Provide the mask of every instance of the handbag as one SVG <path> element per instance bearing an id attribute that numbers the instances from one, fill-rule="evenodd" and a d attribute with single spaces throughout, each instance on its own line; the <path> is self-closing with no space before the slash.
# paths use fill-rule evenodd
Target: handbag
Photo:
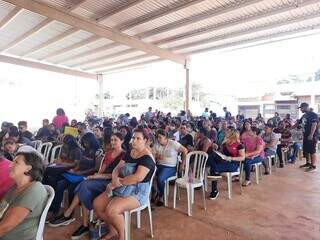
<path id="1" fill-rule="evenodd" d="M 90 240 L 98 240 L 102 237 L 108 233 L 108 229 L 106 224 L 102 221 L 101 220 L 97 220 L 97 221 L 92 222 L 89 227 L 89 236 Z"/>

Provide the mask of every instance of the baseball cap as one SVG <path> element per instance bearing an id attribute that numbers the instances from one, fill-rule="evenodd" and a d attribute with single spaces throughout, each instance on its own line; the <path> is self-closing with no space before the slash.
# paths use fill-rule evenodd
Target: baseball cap
<path id="1" fill-rule="evenodd" d="M 309 104 L 305 102 L 303 102 L 303 104 L 302 102 L 298 108 L 299 109 L 300 108 L 304 108 L 309 107 Z"/>

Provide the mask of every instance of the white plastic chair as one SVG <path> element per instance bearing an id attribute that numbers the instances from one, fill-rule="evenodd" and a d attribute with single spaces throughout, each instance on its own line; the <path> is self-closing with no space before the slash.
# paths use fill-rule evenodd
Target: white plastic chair
<path id="1" fill-rule="evenodd" d="M 59 159 L 61 153 L 62 145 L 58 145 L 54 147 L 53 146 L 50 159 L 50 163 L 52 163 L 57 159 Z"/>
<path id="2" fill-rule="evenodd" d="M 267 159 L 268 160 L 269 170 L 270 174 L 272 174 L 272 158 L 274 161 L 274 170 L 276 173 L 277 164 L 278 160 L 277 162 L 277 156 L 275 155 L 270 155 L 272 156 L 268 156 Z"/>
<path id="3" fill-rule="evenodd" d="M 38 149 L 37 148 L 38 152 L 41 152 L 39 153 L 43 154 L 44 158 L 44 163 L 47 164 L 48 164 L 50 151 L 52 147 L 53 144 L 50 142 L 45 142 L 47 143 L 42 143 Z"/>
<path id="4" fill-rule="evenodd" d="M 149 221 L 150 227 L 150 234 L 152 239 L 154 237 L 153 233 L 152 214 L 150 200 L 150 198 L 147 203 L 147 204 L 141 206 L 135 209 L 129 211 L 125 211 L 124 213 L 125 227 L 125 240 L 130 240 L 131 236 L 131 214 L 136 212 L 137 214 L 137 228 L 140 228 L 141 226 L 141 211 L 145 209 L 146 208 L 148 208 Z M 153 181 L 156 171 L 156 166 L 150 181 L 150 185 L 148 190 L 149 192 L 148 194 L 150 197 L 151 189 Z"/>
<path id="5" fill-rule="evenodd" d="M 33 147 L 37 150 L 38 150 L 42 143 L 42 141 L 40 140 L 34 140 L 36 141 L 32 141 Z"/>
<path id="6" fill-rule="evenodd" d="M 242 187 L 243 169 L 243 164 L 241 161 L 238 170 L 235 172 L 224 172 L 220 173 L 220 175 L 227 178 L 228 194 L 228 198 L 231 199 L 232 197 L 232 179 L 234 176 L 238 176 L 239 178 L 240 190 L 240 194 L 242 194 Z"/>
<path id="7" fill-rule="evenodd" d="M 176 208 L 176 199 L 177 191 L 179 187 L 187 189 L 188 209 L 188 215 L 192 217 L 192 205 L 194 202 L 194 188 L 201 187 L 202 187 L 203 199 L 204 208 L 206 211 L 205 193 L 204 184 L 205 168 L 208 157 L 208 154 L 202 151 L 194 151 L 187 154 L 186 162 L 186 166 L 184 176 L 181 178 L 176 179 L 174 189 L 174 197 L 173 208 Z M 192 178 L 193 176 L 192 182 L 189 182 L 189 169 L 191 169 L 192 169 Z M 193 157 L 193 167 L 191 168 L 190 165 L 190 159 L 192 155 Z"/>
<path id="8" fill-rule="evenodd" d="M 41 215 L 41 216 L 37 232 L 36 239 L 37 240 L 43 240 L 43 235 L 45 224 L 45 222 L 49 208 L 50 207 L 53 200 L 55 194 L 54 190 L 51 186 L 45 185 L 43 186 L 46 188 L 48 195 L 47 202 L 45 207 Z"/>
<path id="9" fill-rule="evenodd" d="M 257 163 L 253 164 L 254 168 L 255 168 L 256 182 L 258 185 L 259 183 L 259 179 L 262 179 L 262 172 L 260 168 L 261 168 L 262 164 L 262 162 Z"/>

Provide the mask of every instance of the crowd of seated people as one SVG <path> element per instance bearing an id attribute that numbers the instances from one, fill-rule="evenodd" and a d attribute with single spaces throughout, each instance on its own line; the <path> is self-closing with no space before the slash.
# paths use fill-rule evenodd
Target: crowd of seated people
<path id="1" fill-rule="evenodd" d="M 285 165 L 284 149 L 288 156 L 288 162 L 294 163 L 303 147 L 306 162 L 303 166 L 308 171 L 315 170 L 314 141 L 317 136 L 315 126 L 319 121 L 305 104 L 302 118 L 294 122 L 288 114 L 282 120 L 276 112 L 273 118 L 265 120 L 260 113 L 255 119 L 246 119 L 240 115 L 233 117 L 225 107 L 223 118 L 206 108 L 202 115 L 197 117 L 183 111 L 175 117 L 157 110 L 153 111 L 151 107 L 138 119 L 127 114 L 118 116 L 118 119 L 106 118 L 102 121 L 80 122 L 74 119 L 70 123 L 63 109 L 58 109 L 52 123 L 47 119 L 42 120 L 42 126 L 34 135 L 30 132 L 26 121 L 20 121 L 17 127 L 7 122 L 2 122 L 0 136 L 1 146 L 0 165 L 6 170 L 0 173 L 0 199 L 8 202 L 6 209 L 0 204 L 0 237 L 5 236 L 9 239 L 20 234 L 23 225 L 34 226 L 34 219 L 39 217 L 45 201 L 43 185 L 50 185 L 55 191 L 55 196 L 49 210 L 47 220 L 52 227 L 67 225 L 75 220 L 75 209 L 80 205 L 82 209 L 82 223 L 72 235 L 71 239 L 78 239 L 89 233 L 89 211 L 94 210 L 95 214 L 108 225 L 109 232 L 104 239 L 110 239 L 115 236 L 124 240 L 124 212 L 144 205 L 149 198 L 148 189 L 152 186 L 152 195 L 156 207 L 163 207 L 165 182 L 170 177 L 180 174 L 184 170 L 188 153 L 195 151 L 202 151 L 208 154 L 207 166 L 210 170 L 210 175 L 218 177 L 222 172 L 237 172 L 242 162 L 245 180 L 243 186 L 250 186 L 250 175 L 254 164 L 260 163 L 264 165 L 266 175 L 270 173 L 270 167 L 267 157 L 278 155 L 281 167 Z M 35 140 L 62 145 L 59 157 L 44 167 L 42 157 L 38 150 L 33 148 Z M 217 179 L 213 178 L 212 187 L 209 199 L 214 200 L 219 196 Z M 39 192 L 40 196 L 37 205 L 26 203 L 34 192 Z M 21 217 L 21 221 L 12 224 L 12 215 L 15 211 Z M 66 131 L 66 126 L 76 130 L 76 136 Z M 15 171 L 9 171 L 10 160 Z M 155 172 L 154 184 L 150 181 Z M 66 191 L 68 202 L 63 199 Z M 30 236 L 34 236 L 35 232 L 30 230 Z M 302 130 L 307 128 L 307 136 Z"/>

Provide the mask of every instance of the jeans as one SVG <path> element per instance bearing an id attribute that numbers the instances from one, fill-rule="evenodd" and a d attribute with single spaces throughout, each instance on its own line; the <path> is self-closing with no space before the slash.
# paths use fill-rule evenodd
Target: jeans
<path id="1" fill-rule="evenodd" d="M 263 163 L 262 161 L 264 167 L 265 167 L 266 170 L 270 168 L 268 158 L 270 156 L 272 156 L 276 154 L 276 152 L 267 148 L 266 150 L 265 148 L 265 159 L 263 159 Z"/>
<path id="2" fill-rule="evenodd" d="M 293 149 L 293 153 L 291 157 L 290 155 L 290 159 L 294 162 L 298 156 L 298 153 L 300 149 L 301 151 L 302 147 L 301 143 L 295 142 L 292 147 Z"/>
<path id="3" fill-rule="evenodd" d="M 239 167 L 239 163 L 235 161 L 226 161 L 224 160 L 219 156 L 215 153 L 211 153 L 213 154 L 210 154 L 206 165 L 210 167 L 210 175 L 213 176 L 223 172 L 235 172 L 237 171 Z M 212 192 L 214 192 L 218 190 L 217 185 L 217 181 L 212 181 Z"/>
<path id="4" fill-rule="evenodd" d="M 156 176 L 158 192 L 160 198 L 162 198 L 164 194 L 165 182 L 168 178 L 176 175 L 176 167 L 170 167 L 161 165 L 157 165 L 157 169 Z"/>
<path id="5" fill-rule="evenodd" d="M 52 203 L 49 210 L 56 214 L 59 213 L 59 212 L 63 198 L 65 188 L 66 189 L 68 189 L 68 201 L 70 206 L 74 196 L 74 191 L 79 182 L 75 183 L 72 183 L 65 179 L 61 179 L 63 180 L 58 181 L 55 190 L 55 195 Z"/>
<path id="6" fill-rule="evenodd" d="M 262 158 L 259 156 L 258 156 L 251 159 L 245 159 L 244 164 L 244 165 L 245 178 L 248 182 L 250 179 L 251 166 L 256 163 L 262 162 Z"/>

